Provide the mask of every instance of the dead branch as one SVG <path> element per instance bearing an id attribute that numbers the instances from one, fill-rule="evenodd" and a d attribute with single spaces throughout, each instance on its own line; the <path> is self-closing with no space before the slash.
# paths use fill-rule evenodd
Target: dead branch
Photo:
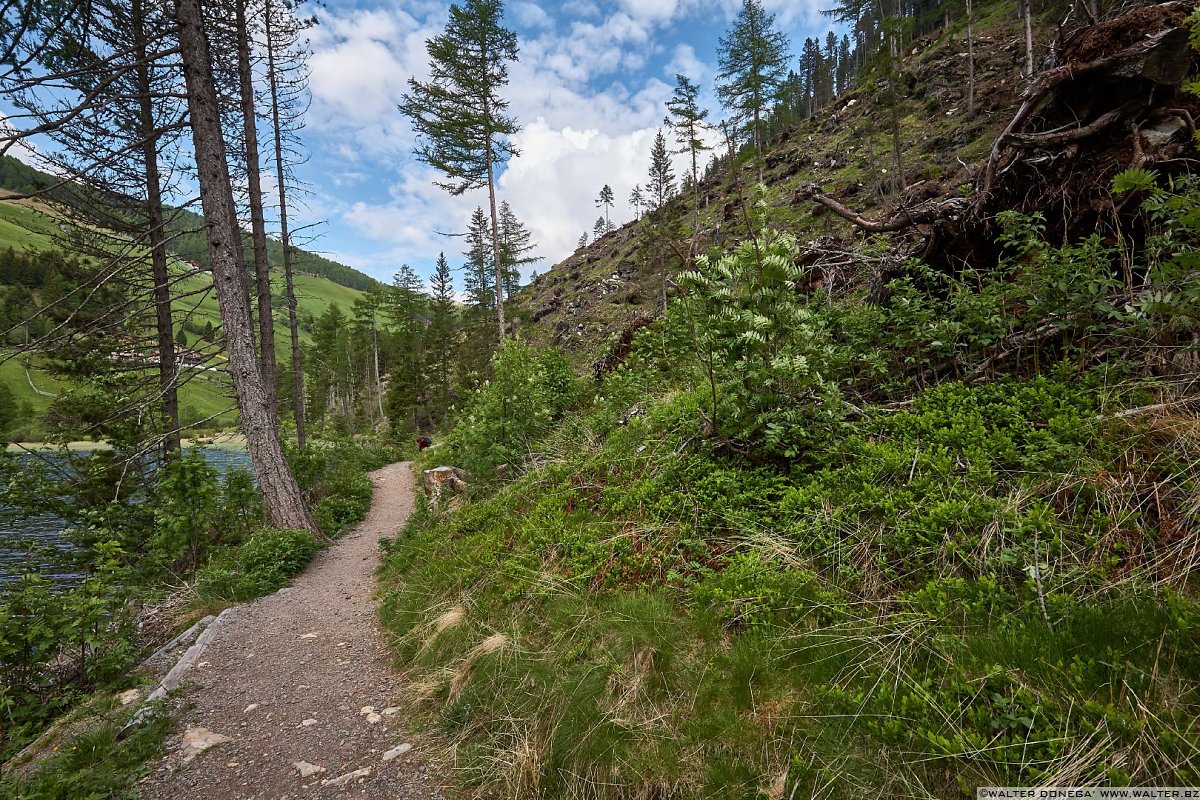
<path id="1" fill-rule="evenodd" d="M 916 225 L 933 223 L 952 217 L 966 208 L 965 198 L 952 198 L 922 203 L 908 207 L 903 207 L 889 217 L 881 219 L 869 219 L 854 211 L 838 201 L 822 193 L 817 183 L 803 184 L 794 194 L 794 203 L 810 201 L 821 205 L 864 230 L 873 233 L 883 233 L 900 231 Z"/>
<path id="2" fill-rule="evenodd" d="M 1059 146 L 1071 143 L 1095 134 L 1108 127 L 1119 120 L 1127 110 L 1122 107 L 1110 111 L 1098 117 L 1092 122 L 1086 125 L 1038 133 L 1015 133 L 1010 136 L 1010 141 L 1020 146 L 1029 147 L 1042 147 Z"/>

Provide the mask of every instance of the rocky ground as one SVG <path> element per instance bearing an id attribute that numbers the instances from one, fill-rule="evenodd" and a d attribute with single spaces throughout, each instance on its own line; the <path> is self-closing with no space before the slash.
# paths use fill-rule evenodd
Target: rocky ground
<path id="1" fill-rule="evenodd" d="M 398 798 L 441 798 L 440 782 L 425 764 L 420 741 L 406 731 L 404 716 L 397 706 L 402 690 L 377 620 L 372 596 L 381 537 L 394 535 L 411 512 L 414 484 L 408 463 L 391 465 L 372 474 L 376 492 L 369 517 L 335 545 L 322 553 L 292 587 L 231 611 L 170 706 L 180 728 L 168 743 L 168 752 L 141 785 L 144 798 L 168 800 L 201 796 L 209 800 L 341 797 Z"/>

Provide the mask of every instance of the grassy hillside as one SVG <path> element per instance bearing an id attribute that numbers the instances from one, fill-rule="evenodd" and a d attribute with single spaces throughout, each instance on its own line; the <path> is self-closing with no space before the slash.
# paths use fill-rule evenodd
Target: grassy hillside
<path id="1" fill-rule="evenodd" d="M 60 223 L 52 205 L 40 200 L 2 200 L 6 192 L 0 192 L 0 249 L 10 247 L 17 251 L 35 251 L 56 248 L 55 237 Z M 215 372 L 200 372 L 190 377 L 180 392 L 181 411 L 185 421 L 203 420 L 218 415 L 216 420 L 206 423 L 207 427 L 236 425 L 235 405 L 227 378 Z M 300 316 L 319 317 L 329 305 L 336 304 L 348 312 L 362 292 L 317 275 L 301 274 L 294 279 Z M 174 304 L 177 330 L 187 322 L 202 330 L 207 322 L 220 326 L 219 311 L 215 295 L 210 291 L 211 279 L 207 273 L 200 273 L 178 283 L 178 292 L 187 296 Z M 38 415 L 52 402 L 52 397 L 38 394 L 30 387 L 23 367 L 13 359 L 0 365 L 0 381 L 12 391 L 19 404 L 25 403 Z M 275 333 L 277 354 L 282 364 L 289 359 L 289 339 L 285 308 L 276 313 Z M 35 359 L 30 372 L 37 388 L 54 395 L 63 386 L 37 367 Z M 283 290 L 283 277 L 277 273 L 273 278 L 274 292 L 279 297 Z M 194 333 L 186 334 L 194 345 L 197 338 Z M 177 262 L 173 267 L 180 270 L 189 268 Z M 371 279 L 358 275 L 370 285 Z"/>
<path id="2" fill-rule="evenodd" d="M 544 347 L 507 346 L 495 356 L 492 375 L 421 464 L 459 466 L 464 483 L 429 500 L 386 550 L 382 602 L 414 710 L 472 795 L 513 798 L 965 798 L 982 786 L 1194 785 L 1200 778 L 1200 559 L 1200 396 L 1196 395 L 1200 307 L 1200 182 L 1189 176 L 1197 101 L 1179 86 L 1200 64 L 1187 42 L 1187 4 L 1158 7 L 1077 32 L 1054 51 L 1063 65 L 1026 126 L 991 148 L 1016 111 L 1022 43 L 1009 4 L 982 7 L 979 114 L 962 114 L 961 26 L 914 44 L 900 68 L 906 95 L 900 118 L 908 188 L 901 196 L 881 191 L 890 148 L 876 86 L 855 91 L 771 143 L 757 191 L 758 165 L 746 158 L 649 218 L 623 227 L 556 266 L 517 298 L 518 336 Z M 1155 57 L 1184 67 L 1147 79 L 1145 53 L 1121 56 L 1160 30 L 1174 42 Z M 837 203 L 898 224 L 871 234 L 835 215 Z M 1122 121 L 1127 96 L 1147 97 L 1145 80 L 1156 80 L 1154 103 Z M 1078 67 L 1111 58 L 1108 73 Z M 593 375 L 577 373 L 604 351 Z"/>

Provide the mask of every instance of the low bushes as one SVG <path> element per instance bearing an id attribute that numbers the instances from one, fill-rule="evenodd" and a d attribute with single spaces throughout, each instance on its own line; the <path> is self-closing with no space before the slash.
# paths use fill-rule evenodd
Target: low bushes
<path id="1" fill-rule="evenodd" d="M 292 577 L 303 569 L 320 548 L 320 543 L 308 531 L 274 528 L 264 528 L 255 531 L 241 544 L 218 553 L 199 570 L 196 577 L 196 592 L 202 601 L 240 602 L 264 595 L 283 587 Z"/>
<path id="2" fill-rule="evenodd" d="M 729 460 L 695 437 L 703 398 L 681 393 L 642 405 L 644 414 L 567 416 L 527 474 L 454 512 L 423 510 L 387 551 L 383 611 L 427 719 L 455 744 L 462 773 L 476 790 L 511 797 L 752 797 L 784 787 L 782 796 L 874 794 L 906 787 L 932 796 L 957 796 L 963 787 L 1024 784 L 1070 773 L 1074 782 L 1185 783 L 1196 779 L 1194 718 L 1200 711 L 1200 652 L 1191 634 L 1200 606 L 1188 593 L 1186 561 L 1170 567 L 1180 541 L 1163 540 L 1158 515 L 1181 514 L 1195 485 L 1187 455 L 1152 448 L 1139 428 L 1096 421 L 1095 393 L 1045 378 L 982 385 L 947 384 L 920 395 L 906 410 L 877 412 L 847 428 L 838 443 L 788 472 Z M 1158 486 L 1158 511 L 1129 503 L 1130 486 Z"/>

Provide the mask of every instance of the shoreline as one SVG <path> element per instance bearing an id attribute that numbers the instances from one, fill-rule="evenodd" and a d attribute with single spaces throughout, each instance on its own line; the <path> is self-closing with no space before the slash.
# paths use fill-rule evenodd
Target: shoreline
<path id="1" fill-rule="evenodd" d="M 112 449 L 112 445 L 105 441 L 78 440 L 62 444 L 43 442 L 12 442 L 5 447 L 7 453 L 39 452 L 54 451 L 64 447 L 71 452 L 107 451 Z M 246 451 L 245 436 L 239 432 L 230 432 L 190 439 L 186 438 L 181 440 L 183 449 L 198 448 L 238 452 Z"/>

